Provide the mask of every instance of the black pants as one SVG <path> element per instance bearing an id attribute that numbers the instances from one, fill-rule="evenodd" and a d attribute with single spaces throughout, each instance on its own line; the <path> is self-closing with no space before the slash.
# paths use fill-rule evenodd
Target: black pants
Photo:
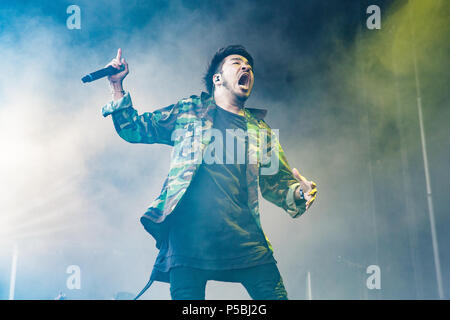
<path id="1" fill-rule="evenodd" d="M 279 271 L 275 263 L 271 263 L 248 268 L 218 271 L 216 270 L 206 270 L 187 267 L 175 267 L 170 270 L 170 289 L 172 300 L 205 300 L 205 290 L 207 281 L 211 280 L 242 283 L 252 299 L 259 300 L 287 300 L 287 294 Z"/>

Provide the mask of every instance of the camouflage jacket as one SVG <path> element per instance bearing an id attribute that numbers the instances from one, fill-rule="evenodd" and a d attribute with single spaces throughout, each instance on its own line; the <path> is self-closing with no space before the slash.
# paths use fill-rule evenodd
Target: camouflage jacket
<path id="1" fill-rule="evenodd" d="M 166 233 L 167 227 L 166 218 L 172 213 L 187 189 L 197 169 L 202 162 L 202 157 L 211 140 L 211 134 L 215 113 L 217 107 L 212 96 L 202 92 L 200 97 L 194 95 L 169 106 L 150 112 L 146 112 L 140 115 L 133 107 L 129 92 L 120 100 L 112 101 L 103 107 L 102 112 L 104 117 L 111 115 L 117 132 L 126 141 L 132 143 L 159 143 L 173 146 L 170 167 L 168 175 L 164 182 L 160 195 L 154 200 L 140 220 L 144 227 L 155 239 L 158 249 Z M 257 225 L 261 228 L 259 215 L 258 192 L 258 186 L 263 197 L 269 201 L 282 208 L 293 218 L 299 217 L 305 210 L 305 200 L 294 201 L 294 191 L 299 185 L 292 172 L 276 135 L 263 119 L 267 111 L 262 109 L 244 108 L 247 125 L 249 165 L 247 165 L 248 205 Z M 266 237 L 270 248 L 270 243 Z"/>

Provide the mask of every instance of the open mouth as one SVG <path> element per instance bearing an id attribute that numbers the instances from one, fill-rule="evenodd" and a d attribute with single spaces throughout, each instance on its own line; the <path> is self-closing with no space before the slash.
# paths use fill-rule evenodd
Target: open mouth
<path id="1" fill-rule="evenodd" d="M 238 85 L 242 88 L 247 89 L 249 88 L 250 81 L 250 77 L 248 73 L 243 73 L 240 77 L 238 81 Z"/>

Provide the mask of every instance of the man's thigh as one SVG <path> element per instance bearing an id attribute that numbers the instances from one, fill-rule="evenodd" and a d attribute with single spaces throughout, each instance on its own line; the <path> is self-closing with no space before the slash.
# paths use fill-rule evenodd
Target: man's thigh
<path id="1" fill-rule="evenodd" d="M 207 279 L 203 270 L 193 268 L 185 267 L 175 267 L 170 270 L 170 288 L 171 298 L 174 300 L 205 300 L 205 291 Z"/>
<path id="2" fill-rule="evenodd" d="M 288 299 L 286 290 L 281 276 L 275 263 L 271 263 L 245 269 L 242 273 L 242 278 L 241 282 L 253 300 L 286 300 Z"/>
<path id="3" fill-rule="evenodd" d="M 210 271 L 186 267 L 176 267 L 170 270 L 170 289 L 172 300 L 204 300 L 205 296 L 206 282 L 210 280 L 238 282 L 242 283 L 252 299 L 257 300 L 287 300 L 287 293 L 284 286 L 282 278 L 275 263 L 271 263 L 243 269 L 238 269 L 222 271 Z"/>

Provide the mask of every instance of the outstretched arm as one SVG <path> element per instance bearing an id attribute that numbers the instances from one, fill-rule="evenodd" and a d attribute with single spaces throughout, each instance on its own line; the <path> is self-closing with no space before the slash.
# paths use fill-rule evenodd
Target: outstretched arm
<path id="1" fill-rule="evenodd" d="M 124 58 L 122 58 L 122 52 L 119 47 L 116 57 L 107 65 L 122 70 L 116 74 L 108 77 L 114 100 L 103 107 L 102 112 L 104 117 L 111 115 L 114 123 L 115 128 L 120 137 L 131 143 L 159 143 L 173 145 L 171 137 L 175 124 L 179 110 L 179 103 L 170 105 L 170 106 L 156 110 L 153 112 L 147 112 L 140 115 L 133 107 L 130 95 L 123 90 L 123 81 L 129 72 L 128 65 Z"/>
<path id="2" fill-rule="evenodd" d="M 102 112 L 105 117 L 111 114 L 115 128 L 120 137 L 131 143 L 145 143 L 150 144 L 157 143 L 173 145 L 172 137 L 172 133 L 175 127 L 180 104 L 178 103 L 150 112 L 146 112 L 139 115 L 137 110 L 133 108 L 130 94 L 127 92 L 123 97 L 116 101 L 113 101 L 103 107 Z"/>

